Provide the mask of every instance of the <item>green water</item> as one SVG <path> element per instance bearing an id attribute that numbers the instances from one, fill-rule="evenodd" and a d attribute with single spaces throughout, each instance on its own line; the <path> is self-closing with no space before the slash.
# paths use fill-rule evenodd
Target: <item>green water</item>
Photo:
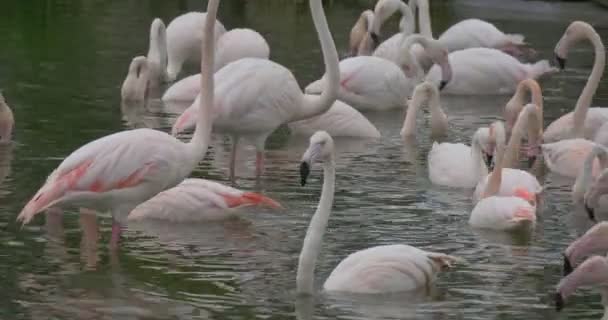
<path id="1" fill-rule="evenodd" d="M 173 225 L 154 222 L 128 225 L 119 254 L 111 254 L 107 247 L 111 222 L 108 216 L 99 217 L 101 238 L 90 246 L 75 213 L 41 215 L 23 229 L 15 221 L 16 214 L 64 157 L 84 143 L 137 123 L 167 131 L 175 117 L 155 98 L 147 111 L 140 114 L 121 114 L 119 90 L 131 58 L 147 52 L 149 24 L 155 16 L 167 21 L 184 11 L 201 10 L 205 4 L 194 1 L 93 1 L 89 0 L 57 1 L 3 0 L 0 9 L 0 87 L 14 111 L 17 120 L 13 144 L 0 150 L 0 319 L 296 319 L 516 319 L 600 319 L 603 310 L 597 292 L 584 289 L 571 299 L 561 316 L 552 311 L 551 294 L 560 277 L 561 250 L 588 226 L 572 209 L 569 191 L 573 182 L 548 174 L 540 177 L 547 190 L 536 229 L 529 237 L 479 233 L 468 227 L 467 220 L 471 209 L 470 192 L 437 187 L 428 182 L 425 158 L 431 144 L 425 126 L 419 126 L 417 145 L 404 145 L 398 136 L 404 114 L 399 110 L 367 115 L 384 136 L 379 140 L 338 142 L 337 193 L 333 212 L 317 268 L 317 284 L 321 283 L 340 260 L 353 251 L 376 245 L 402 243 L 461 256 L 467 263 L 441 275 L 431 297 L 392 296 L 362 297 L 328 295 L 320 292 L 312 301 L 297 300 L 294 291 L 297 260 L 305 230 L 320 195 L 321 171 L 314 171 L 308 187 L 299 187 L 297 164 L 308 142 L 279 132 L 268 142 L 266 173 L 259 182 L 254 179 L 254 151 L 245 145 L 240 151 L 238 187 L 268 194 L 286 205 L 282 213 L 254 209 L 238 219 L 212 224 Z M 473 17 L 485 18 L 507 32 L 524 34 L 539 52 L 539 58 L 549 58 L 556 41 L 573 18 L 591 22 L 608 42 L 608 11 L 589 3 L 531 2 L 484 0 L 433 1 L 432 15 L 435 35 L 461 19 Z M 267 0 L 222 0 L 219 17 L 227 28 L 252 27 L 265 36 L 271 47 L 271 58 L 291 69 L 303 86 L 322 75 L 322 58 L 306 2 Z M 591 48 L 584 45 L 573 51 L 569 69 L 542 82 L 546 103 L 546 123 L 572 108 L 592 65 Z M 467 142 L 476 127 L 498 118 L 508 97 L 445 98 L 443 104 L 450 119 L 450 140 Z M 327 1 L 327 16 L 340 52 L 346 52 L 349 29 L 369 1 L 335 1 Z M 193 175 L 226 182 L 230 145 L 219 135 L 205 160 Z M 608 107 L 608 82 L 601 84 L 594 104 Z M 196 72 L 196 66 L 188 66 L 182 76 Z M 396 31 L 396 20 L 386 29 Z"/>

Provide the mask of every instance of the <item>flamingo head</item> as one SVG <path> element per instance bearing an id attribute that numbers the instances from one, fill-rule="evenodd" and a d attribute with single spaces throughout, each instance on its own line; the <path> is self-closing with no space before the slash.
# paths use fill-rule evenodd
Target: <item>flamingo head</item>
<path id="1" fill-rule="evenodd" d="M 317 162 L 334 162 L 334 143 L 332 138 L 326 131 L 316 131 L 310 139 L 310 143 L 308 148 L 304 154 L 300 166 L 301 185 L 304 186 L 310 173 L 312 166 Z"/>
<path id="2" fill-rule="evenodd" d="M 594 28 L 587 23 L 582 21 L 573 21 L 568 27 L 557 44 L 554 51 L 555 60 L 561 70 L 565 68 L 569 50 L 569 47 L 586 38 L 586 35 L 592 33 Z"/>

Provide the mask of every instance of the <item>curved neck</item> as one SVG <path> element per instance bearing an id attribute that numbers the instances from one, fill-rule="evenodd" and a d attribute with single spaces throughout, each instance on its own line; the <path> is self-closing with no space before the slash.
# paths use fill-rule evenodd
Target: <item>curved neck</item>
<path id="1" fill-rule="evenodd" d="M 538 107 L 532 108 L 524 108 L 517 118 L 517 120 L 513 128 L 511 137 L 510 138 L 504 154 L 504 158 L 501 162 L 503 167 L 510 168 L 516 167 L 519 160 L 519 152 L 522 138 L 526 130 L 529 135 L 528 139 L 531 145 L 535 145 L 539 138 L 539 132 L 537 125 L 539 121 L 538 114 Z M 530 127 L 530 123 L 534 123 L 531 128 Z"/>
<path id="2" fill-rule="evenodd" d="M 415 96 L 410 100 L 409 106 L 407 107 L 406 116 L 400 134 L 403 138 L 407 137 L 411 137 L 415 136 L 416 132 L 416 121 L 417 113 L 419 108 L 422 103 L 421 99 L 417 95 L 413 95 Z"/>
<path id="3" fill-rule="evenodd" d="M 323 55 L 326 72 L 325 73 L 324 87 L 320 96 L 307 95 L 303 95 L 302 104 L 299 114 L 292 118 L 291 121 L 301 120 L 313 117 L 326 112 L 330 108 L 337 98 L 340 79 L 339 63 L 338 54 L 328 26 L 324 11 L 322 5 L 322 0 L 310 0 L 310 8 L 314 24 L 317 31 L 320 42 Z"/>
<path id="4" fill-rule="evenodd" d="M 477 135 L 473 137 L 471 148 L 472 156 L 472 161 L 471 165 L 472 167 L 472 171 L 476 176 L 476 181 L 480 180 L 488 174 L 488 170 L 486 165 L 483 159 L 482 153 L 482 149 Z"/>
<path id="5" fill-rule="evenodd" d="M 324 179 L 321 196 L 316 210 L 312 218 L 307 231 L 299 258 L 296 281 L 298 294 L 313 294 L 314 280 L 314 271 L 316 263 L 316 259 L 321 249 L 322 241 L 327 225 L 333 203 L 335 183 L 335 168 L 333 154 L 328 161 L 324 163 Z"/>
<path id="6" fill-rule="evenodd" d="M 593 29 L 585 29 L 585 34 L 594 46 L 595 56 L 593 68 L 586 84 L 576 104 L 573 117 L 573 136 L 576 138 L 584 138 L 584 124 L 588 110 L 592 102 L 592 100 L 602 76 L 605 65 L 605 49 L 600 37 Z"/>
<path id="7" fill-rule="evenodd" d="M 193 136 L 188 145 L 191 151 L 191 158 L 194 166 L 203 158 L 209 144 L 212 126 L 212 119 L 211 114 L 214 98 L 214 84 L 213 80 L 215 40 L 214 37 L 214 30 L 219 2 L 219 0 L 209 0 L 206 18 L 204 28 L 201 52 L 201 98 L 199 101 L 199 113 L 196 122 L 196 127 Z"/>
<path id="8" fill-rule="evenodd" d="M 577 177 L 573 186 L 573 194 L 576 199 L 583 199 L 585 193 L 590 185 L 592 181 L 593 175 L 593 165 L 595 161 L 596 157 L 599 157 L 601 163 L 605 164 L 608 157 L 604 150 L 597 147 L 594 147 L 584 160 L 583 165 Z"/>
<path id="9" fill-rule="evenodd" d="M 419 82 L 423 80 L 424 74 L 424 70 L 423 70 L 415 56 L 412 54 L 411 49 L 414 44 L 420 44 L 426 52 L 429 43 L 429 39 L 423 35 L 417 34 L 407 36 L 405 34 L 401 47 L 401 51 L 400 55 L 405 58 L 405 61 L 409 61 L 414 68 L 415 69 L 411 71 L 414 73 L 414 78 Z"/>
<path id="10" fill-rule="evenodd" d="M 399 24 L 400 32 L 405 35 L 409 35 L 415 33 L 415 27 L 416 29 L 414 11 L 411 7 L 400 1 L 399 5 L 399 9 L 402 16 Z"/>
<path id="11" fill-rule="evenodd" d="M 164 24 L 161 19 L 156 18 L 153 22 L 150 29 L 149 50 L 147 56 L 148 61 L 156 63 L 160 66 L 161 70 L 165 70 L 167 66 L 167 50 L 166 29 Z"/>
<path id="12" fill-rule="evenodd" d="M 494 126 L 495 134 L 497 143 L 496 144 L 496 160 L 494 169 L 491 173 L 487 183 L 486 188 L 483 194 L 482 198 L 484 198 L 496 195 L 499 191 L 502 180 L 502 172 L 504 160 L 505 152 L 505 136 L 503 128 L 497 128 L 497 126 Z"/>
<path id="13" fill-rule="evenodd" d="M 373 11 L 369 10 L 367 10 L 363 12 L 360 18 L 360 20 L 362 24 L 367 32 L 371 32 L 374 16 Z"/>
<path id="14" fill-rule="evenodd" d="M 419 31 L 422 35 L 433 39 L 432 30 L 430 15 L 430 11 L 429 4 L 428 0 L 410 0 L 409 5 L 413 13 L 416 14 L 416 10 L 418 10 L 418 15 L 417 13 Z"/>

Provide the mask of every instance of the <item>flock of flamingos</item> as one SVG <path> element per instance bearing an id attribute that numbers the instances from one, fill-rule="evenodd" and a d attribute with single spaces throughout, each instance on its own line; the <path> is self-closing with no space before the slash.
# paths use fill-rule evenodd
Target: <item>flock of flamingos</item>
<path id="1" fill-rule="evenodd" d="M 543 188 L 533 174 L 518 168 L 525 156 L 530 166 L 542 160 L 552 172 L 575 179 L 572 191 L 574 205 L 584 209 L 592 221 L 608 211 L 608 108 L 589 108 L 605 67 L 605 47 L 593 27 L 582 21 L 571 22 L 555 46 L 555 59 L 560 69 L 564 69 L 570 48 L 586 39 L 593 44 L 595 55 L 592 71 L 573 111 L 564 115 L 545 128 L 543 122 L 543 96 L 536 78 L 558 71 L 545 60 L 530 64 L 518 60 L 534 56 L 523 35 L 505 34 L 490 23 L 475 18 L 456 23 L 435 40 L 432 35 L 428 0 L 411 0 L 408 6 L 399 0 L 379 0 L 374 9 L 363 12 L 350 33 L 350 56 L 340 61 L 320 0 L 310 0 L 310 9 L 322 51 L 326 74 L 302 91 L 290 69 L 269 60 L 269 46 L 260 34 L 250 29 L 226 30 L 216 17 L 220 0 L 209 0 L 206 13 L 190 12 L 175 18 L 167 27 L 157 18 L 151 24 L 149 53 L 133 59 L 120 93 L 125 101 L 144 101 L 149 89 L 175 80 L 187 59 L 200 58 L 201 72 L 176 82 L 163 94 L 162 101 L 186 101 L 192 104 L 177 118 L 171 134 L 147 128 L 122 131 L 89 142 L 66 157 L 16 217 L 23 225 L 48 208 L 72 207 L 111 212 L 113 217 L 111 248 L 117 248 L 123 223 L 129 219 L 164 219 L 168 221 L 205 221 L 226 219 L 242 206 L 260 205 L 281 208 L 279 203 L 261 194 L 245 192 L 210 180 L 187 178 L 205 156 L 212 131 L 229 135 L 233 145 L 229 173 L 234 182 L 237 144 L 243 139 L 256 147 L 256 174 L 263 175 L 265 139 L 277 128 L 286 123 L 293 132 L 309 135 L 311 140 L 300 165 L 301 182 L 304 186 L 313 167 L 321 162 L 324 177 L 320 200 L 303 242 L 296 278 L 298 294 L 313 294 L 313 273 L 333 203 L 335 175 L 335 154 L 333 136 L 378 137 L 380 132 L 358 111 L 408 108 L 401 133 L 404 138 L 414 137 L 417 111 L 423 106 L 429 107 L 431 136 L 440 136 L 447 131 L 447 118 L 440 105 L 440 94 L 467 95 L 514 94 L 504 108 L 504 121 L 496 121 L 474 132 L 470 146 L 460 143 L 435 142 L 427 157 L 431 183 L 457 188 L 474 188 L 474 207 L 469 219 L 470 226 L 506 232 L 533 227 Z M 368 248 L 349 255 L 331 273 L 323 286 L 324 290 L 373 294 L 414 290 L 429 285 L 439 272 L 460 261 L 457 257 L 400 244 Z M 608 309 L 608 258 L 594 255 L 608 252 L 608 222 L 597 223 L 564 251 L 564 277 L 556 287 L 555 302 L 558 311 L 578 286 L 595 285 L 602 289 L 604 307 Z M 0 138 L 10 140 L 14 116 L 0 95 Z M 396 12 L 401 12 L 400 31 L 381 43 L 382 24 Z M 194 132 L 189 142 L 178 141 L 176 135 L 194 127 Z"/>

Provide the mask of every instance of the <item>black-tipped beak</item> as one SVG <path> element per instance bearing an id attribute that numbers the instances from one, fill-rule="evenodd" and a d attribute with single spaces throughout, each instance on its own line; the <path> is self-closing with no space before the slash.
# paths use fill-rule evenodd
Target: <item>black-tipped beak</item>
<path id="1" fill-rule="evenodd" d="M 597 222 L 595 217 L 594 210 L 594 209 L 590 207 L 585 203 L 585 209 L 590 220 L 595 223 Z"/>
<path id="2" fill-rule="evenodd" d="M 562 310 L 564 306 L 564 301 L 562 296 L 561 293 L 557 292 L 556 292 L 554 296 L 555 306 L 557 312 L 558 310 L 558 312 Z"/>
<path id="3" fill-rule="evenodd" d="M 568 257 L 565 254 L 563 257 L 563 276 L 566 276 L 570 274 L 573 270 L 573 269 Z"/>
<path id="4" fill-rule="evenodd" d="M 378 47 L 380 43 L 380 40 L 379 35 L 373 32 L 371 32 L 370 34 L 371 40 L 372 38 L 374 48 Z"/>
<path id="5" fill-rule="evenodd" d="M 555 54 L 555 60 L 561 70 L 564 70 L 566 65 L 566 59 L 559 57 L 559 55 Z"/>
<path id="6" fill-rule="evenodd" d="M 306 162 L 302 162 L 300 165 L 300 170 L 301 186 L 305 186 L 307 178 L 310 172 L 310 168 L 308 163 Z"/>
<path id="7" fill-rule="evenodd" d="M 439 85 L 439 90 L 442 90 L 448 83 L 448 81 L 446 80 L 441 80 L 440 84 Z"/>
<path id="8" fill-rule="evenodd" d="M 489 168 L 493 169 L 493 155 L 491 154 L 485 154 L 485 158 L 486 166 Z"/>
<path id="9" fill-rule="evenodd" d="M 528 168 L 532 168 L 532 167 L 534 164 L 537 158 L 536 156 L 529 156 L 528 159 Z"/>

